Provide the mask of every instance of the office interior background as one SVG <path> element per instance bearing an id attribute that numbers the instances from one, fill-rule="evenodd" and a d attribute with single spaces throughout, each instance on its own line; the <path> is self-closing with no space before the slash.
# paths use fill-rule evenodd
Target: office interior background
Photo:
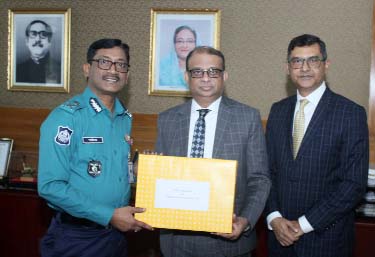
<path id="1" fill-rule="evenodd" d="M 372 0 L 316 0 L 312 1 L 302 0 L 290 0 L 286 1 L 270 0 L 263 1 L 255 0 L 193 0 L 189 1 L 171 0 L 156 1 L 146 0 L 111 0 L 107 1 L 93 0 L 86 1 L 60 0 L 2 0 L 0 4 L 0 32 L 2 36 L 0 40 L 0 71 L 0 106 L 40 108 L 53 108 L 83 90 L 86 84 L 82 71 L 82 65 L 85 61 L 87 49 L 90 43 L 99 38 L 110 37 L 120 38 L 130 45 L 131 62 L 130 80 L 127 88 L 122 92 L 121 97 L 130 111 L 138 113 L 157 113 L 187 100 L 183 97 L 148 96 L 149 78 L 151 8 L 172 9 L 221 9 L 219 44 L 226 58 L 229 77 L 226 86 L 226 95 L 260 109 L 263 120 L 267 118 L 271 104 L 293 93 L 294 89 L 285 72 L 287 45 L 292 38 L 303 33 L 311 33 L 319 36 L 327 43 L 328 55 L 332 63 L 328 72 L 327 81 L 333 90 L 353 100 L 368 109 L 372 35 Z M 70 93 L 16 92 L 7 90 L 8 54 L 8 10 L 32 10 L 45 9 L 54 10 L 71 8 L 70 77 Z"/>
<path id="2" fill-rule="evenodd" d="M 150 78 L 151 9 L 173 10 L 178 9 L 220 9 L 220 21 L 219 47 L 226 57 L 226 67 L 230 77 L 226 83 L 226 94 L 230 97 L 259 109 L 263 120 L 266 122 L 272 103 L 296 92 L 286 73 L 286 60 L 288 43 L 293 37 L 306 33 L 318 35 L 327 45 L 328 57 L 331 62 L 328 72 L 327 81 L 332 90 L 362 105 L 368 111 L 371 146 L 371 159 L 374 164 L 375 107 L 375 59 L 372 55 L 375 48 L 373 41 L 373 14 L 374 0 L 232 0 L 106 0 L 1 0 L 0 5 L 0 79 L 0 138 L 5 132 L 12 131 L 12 125 L 6 124 L 8 118 L 7 108 L 22 108 L 22 114 L 15 119 L 23 119 L 22 124 L 33 117 L 27 117 L 29 108 L 34 116 L 39 108 L 44 110 L 41 116 L 46 115 L 45 109 L 52 109 L 73 96 L 82 92 L 86 86 L 86 80 L 82 71 L 82 65 L 86 60 L 86 52 L 89 45 L 98 38 L 119 38 L 130 45 L 130 76 L 128 85 L 119 95 L 131 113 L 156 115 L 160 112 L 188 100 L 190 98 L 171 96 L 156 96 L 148 94 Z M 65 10 L 71 8 L 70 37 L 69 75 L 70 93 L 15 91 L 7 90 L 9 67 L 9 28 L 8 14 L 9 10 Z M 0 214 L 2 232 L 0 243 L 1 248 L 0 255 L 11 252 L 13 256 L 38 256 L 37 243 L 47 227 L 51 216 L 45 204 L 33 193 L 0 190 L 0 201 L 4 209 Z M 357 248 L 356 256 L 373 256 L 373 240 L 375 232 L 375 223 L 374 218 L 359 220 L 356 225 L 358 242 L 362 242 Z M 38 128 L 34 122 L 33 132 L 19 127 L 15 133 L 33 136 L 30 149 L 37 149 Z M 155 134 L 149 135 L 150 130 L 147 128 L 137 132 L 141 140 L 147 136 L 146 144 L 151 144 Z M 154 240 L 150 249 L 156 248 L 155 235 L 144 235 L 131 242 L 147 243 L 149 239 Z M 260 249 L 256 256 L 260 256 L 265 246 L 263 229 L 260 236 Z M 29 147 L 29 141 L 18 145 Z M 13 120 L 15 127 L 18 121 Z"/>

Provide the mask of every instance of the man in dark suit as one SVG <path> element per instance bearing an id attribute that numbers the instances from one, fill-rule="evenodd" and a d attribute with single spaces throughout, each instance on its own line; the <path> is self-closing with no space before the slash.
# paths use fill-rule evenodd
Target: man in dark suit
<path id="1" fill-rule="evenodd" d="M 41 20 L 33 20 L 27 27 L 25 33 L 26 38 L 25 42 L 31 56 L 17 65 L 16 74 L 16 82 L 25 83 L 52 83 L 57 84 L 61 83 L 61 65 L 59 61 L 54 59 L 50 56 L 50 50 L 53 33 L 51 26 Z"/>
<path id="2" fill-rule="evenodd" d="M 297 94 L 277 102 L 272 106 L 267 125 L 266 135 L 272 186 L 266 210 L 269 233 L 269 256 L 328 257 L 345 257 L 353 254 L 355 207 L 365 192 L 369 158 L 368 131 L 366 115 L 364 108 L 330 90 L 324 80 L 326 71 L 329 66 L 325 44 L 319 37 L 304 34 L 295 38 L 289 43 L 287 71 L 297 90 Z"/>
<path id="3" fill-rule="evenodd" d="M 171 230 L 162 230 L 160 239 L 162 251 L 165 257 L 199 257 L 250 256 L 250 252 L 256 245 L 255 225 L 264 207 L 269 192 L 270 184 L 267 161 L 266 148 L 259 112 L 255 109 L 223 96 L 224 82 L 228 76 L 225 70 L 225 60 L 222 52 L 210 47 L 197 47 L 187 56 L 185 79 L 189 85 L 193 99 L 183 104 L 161 113 L 158 120 L 158 134 L 156 150 L 170 156 L 183 156 L 194 157 L 197 152 L 196 146 L 191 146 L 194 141 L 194 128 L 201 109 L 206 109 L 205 124 L 204 149 L 202 157 L 232 160 L 237 160 L 238 162 L 233 228 L 232 233 L 226 234 Z"/>

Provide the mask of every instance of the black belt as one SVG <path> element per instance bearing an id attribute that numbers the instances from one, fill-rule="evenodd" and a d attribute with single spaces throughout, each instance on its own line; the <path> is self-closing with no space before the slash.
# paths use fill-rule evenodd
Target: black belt
<path id="1" fill-rule="evenodd" d="M 62 224 L 67 224 L 79 227 L 91 228 L 100 229 L 110 229 L 111 227 L 111 225 L 103 226 L 87 219 L 82 218 L 78 218 L 71 215 L 67 213 L 63 212 L 56 212 L 55 214 L 55 218 L 59 219 Z"/>

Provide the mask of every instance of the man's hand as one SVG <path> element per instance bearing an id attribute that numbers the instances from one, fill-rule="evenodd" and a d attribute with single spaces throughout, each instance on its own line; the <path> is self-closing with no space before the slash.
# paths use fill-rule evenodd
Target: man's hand
<path id="1" fill-rule="evenodd" d="M 303 234 L 303 233 L 298 223 L 298 221 L 290 221 L 284 218 L 280 217 L 273 219 L 270 224 L 274 232 L 277 239 L 282 246 L 289 246 L 299 239 L 299 236 Z"/>
<path id="2" fill-rule="evenodd" d="M 149 230 L 153 230 L 153 228 L 147 224 L 143 222 L 136 220 L 133 215 L 135 213 L 141 213 L 145 211 L 147 211 L 143 208 L 136 207 L 126 206 L 128 207 L 116 208 L 110 222 L 112 226 L 123 232 L 129 231 L 133 230 L 133 231 L 137 232 L 143 228 Z"/>
<path id="3" fill-rule="evenodd" d="M 249 224 L 248 220 L 246 218 L 242 217 L 237 217 L 234 213 L 233 218 L 232 233 L 212 233 L 218 236 L 220 236 L 230 240 L 236 240 L 242 233 L 247 227 Z"/>
<path id="4" fill-rule="evenodd" d="M 301 227 L 300 226 L 299 222 L 296 220 L 292 221 L 291 221 L 293 225 L 293 227 L 297 229 L 298 231 L 296 234 L 296 235 L 299 239 L 304 233 Z M 295 232 L 293 231 L 292 231 L 290 232 Z"/>

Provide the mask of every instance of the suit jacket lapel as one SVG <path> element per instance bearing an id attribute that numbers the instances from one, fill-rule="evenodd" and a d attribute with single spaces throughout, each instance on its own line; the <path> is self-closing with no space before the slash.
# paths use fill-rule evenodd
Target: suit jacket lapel
<path id="1" fill-rule="evenodd" d="M 314 138 L 315 133 L 317 133 L 318 129 L 325 120 L 326 115 L 327 115 L 329 103 L 331 99 L 332 93 L 332 91 L 327 87 L 315 110 L 311 120 L 301 143 L 300 150 L 298 150 L 302 152 L 313 138 Z"/>
<path id="2" fill-rule="evenodd" d="M 176 135 L 177 133 L 177 142 L 175 145 L 177 146 L 176 153 L 177 156 L 187 156 L 187 152 L 188 146 L 190 120 L 191 104 L 191 99 L 190 101 L 183 105 L 182 106 L 180 110 L 178 112 L 178 118 L 176 130 L 177 130 Z"/>
<path id="3" fill-rule="evenodd" d="M 223 96 L 219 107 L 217 121 L 215 136 L 213 150 L 213 158 L 219 158 L 218 155 L 219 155 L 219 151 L 223 149 L 223 146 L 226 139 L 226 135 L 228 135 L 228 127 L 231 121 L 232 115 L 236 115 L 232 113 L 231 112 L 231 108 L 228 102 L 226 97 Z"/>
<path id="4" fill-rule="evenodd" d="M 291 97 L 289 103 L 287 107 L 288 108 L 287 115 L 287 123 L 288 121 L 287 131 L 286 135 L 288 135 L 289 147 L 289 151 L 291 158 L 295 158 L 293 156 L 293 130 L 294 114 L 297 98 L 296 94 L 295 96 Z"/>

